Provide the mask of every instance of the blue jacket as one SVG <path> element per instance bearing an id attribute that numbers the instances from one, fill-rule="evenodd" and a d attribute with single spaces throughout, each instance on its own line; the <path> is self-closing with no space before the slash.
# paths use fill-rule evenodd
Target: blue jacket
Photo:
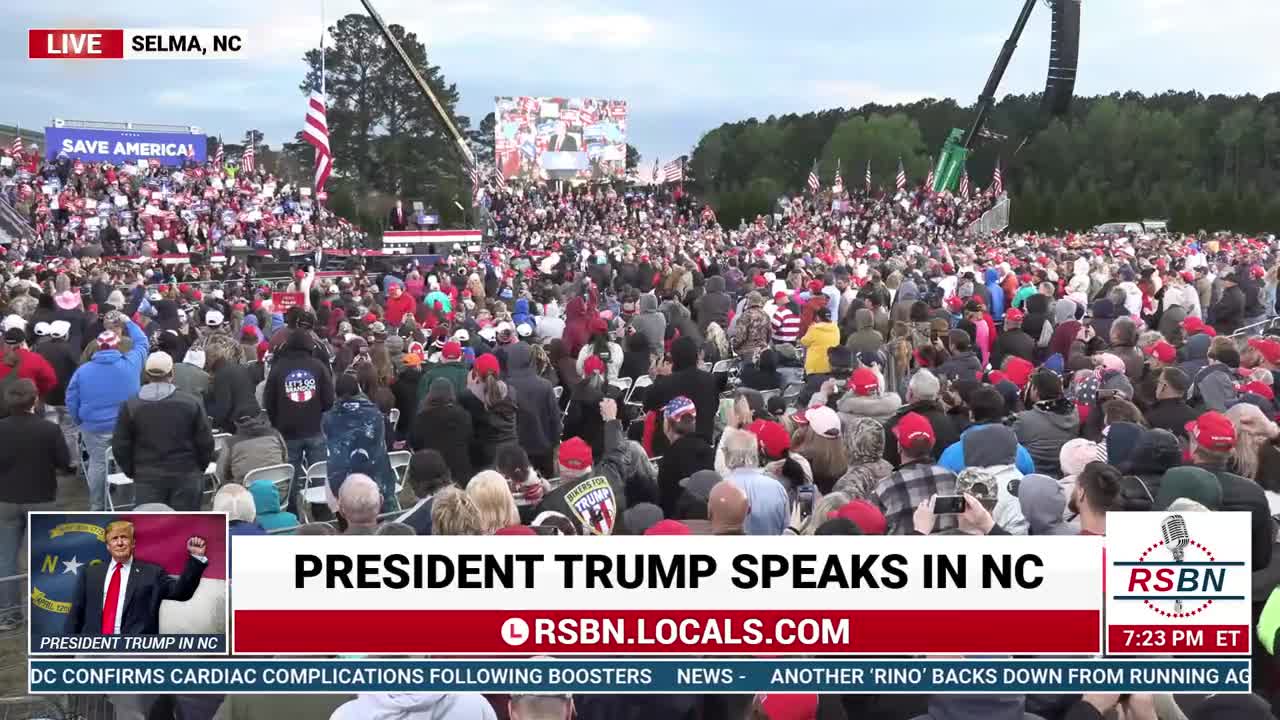
<path id="1" fill-rule="evenodd" d="M 338 497 L 342 482 L 351 474 L 358 473 L 367 475 L 377 483 L 383 495 L 383 513 L 398 509 L 396 494 L 397 479 L 390 463 L 385 440 L 385 418 L 375 405 L 361 394 L 350 399 L 337 402 L 322 418 L 322 429 L 327 442 L 327 480 L 334 497 Z"/>
<path id="2" fill-rule="evenodd" d="M 997 454 L 1001 453 L 997 439 L 989 436 L 994 432 L 1000 432 L 1005 435 L 1013 435 L 1013 431 L 998 424 L 973 425 L 961 434 L 961 439 L 945 449 L 938 461 L 939 465 L 957 474 L 971 465 L 979 467 L 1007 464 L 1007 454 L 1002 457 L 978 458 L 966 458 L 965 447 L 966 436 L 975 435 L 983 435 L 983 450 Z M 1018 442 L 1014 456 L 1015 460 L 1014 464 L 1020 472 L 1026 475 L 1035 473 L 1034 463 L 1027 449 Z M 987 427 L 991 431 L 983 431 Z"/>
<path id="3" fill-rule="evenodd" d="M 120 405 L 138 394 L 144 361 L 148 354 L 149 346 L 146 334 L 131 320 L 126 320 L 126 328 L 133 345 L 127 356 L 114 349 L 100 350 L 94 354 L 91 360 L 77 369 L 71 378 L 66 391 L 66 405 L 72 421 L 83 431 L 103 433 L 114 431 Z"/>
<path id="4" fill-rule="evenodd" d="M 993 319 L 998 323 L 1003 321 L 1005 306 L 1005 299 L 1004 292 L 999 283 L 999 274 L 996 269 L 988 268 L 984 274 L 985 285 L 991 297 L 991 305 L 990 309 Z"/>
<path id="5" fill-rule="evenodd" d="M 299 524 L 295 514 L 280 510 L 279 493 L 276 487 L 270 480 L 263 479 L 255 481 L 249 485 L 248 489 L 254 501 L 256 512 L 255 523 L 266 531 L 284 528 L 295 527 Z"/>

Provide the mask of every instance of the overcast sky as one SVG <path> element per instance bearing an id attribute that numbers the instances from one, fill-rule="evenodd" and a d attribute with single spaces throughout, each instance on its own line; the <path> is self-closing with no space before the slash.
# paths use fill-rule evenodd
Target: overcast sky
<path id="1" fill-rule="evenodd" d="M 791 4 L 752 0 L 640 1 L 632 0 L 374 0 L 385 20 L 403 25 L 427 41 L 429 57 L 461 91 L 461 110 L 477 125 L 497 95 L 598 96 L 630 101 L 630 139 L 649 162 L 689 151 L 703 133 L 721 123 L 747 117 L 931 97 L 954 97 L 967 104 L 977 96 L 1022 0 L 813 0 Z M 304 116 L 301 53 L 317 44 L 321 25 L 320 0 L 187 0 L 167 3 L 151 0 L 0 2 L 0 122 L 42 128 L 51 118 L 191 124 L 236 139 L 249 127 L 259 127 L 273 147 L 293 137 Z M 1280 27 L 1280 4 L 1273 0 L 1084 0 L 1078 94 L 1196 89 L 1206 94 L 1280 91 L 1280 64 L 1274 60 L 1275 31 Z M 34 27 L 103 28 L 239 27 L 251 31 L 251 59 L 243 61 L 28 61 L 26 29 Z M 1039 4 L 1001 88 L 1001 93 L 1042 90 L 1047 61 L 1050 12 Z M 359 0 L 325 0 L 329 23 L 344 13 L 363 11 Z"/>

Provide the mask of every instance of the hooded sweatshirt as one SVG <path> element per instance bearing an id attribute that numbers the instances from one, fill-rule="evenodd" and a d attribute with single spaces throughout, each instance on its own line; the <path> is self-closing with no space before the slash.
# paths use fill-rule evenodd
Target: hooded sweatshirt
<path id="1" fill-rule="evenodd" d="M 651 293 L 645 293 L 639 298 L 637 315 L 631 319 L 630 324 L 638 334 L 642 335 L 646 339 L 650 354 L 661 354 L 663 348 L 666 325 L 666 318 L 658 309 L 658 298 Z"/>
<path id="2" fill-rule="evenodd" d="M 271 480 L 262 479 L 255 481 L 249 485 L 248 489 L 254 501 L 256 512 L 255 522 L 266 531 L 295 527 L 299 524 L 296 515 L 281 510 L 279 499 L 279 490 Z"/>
<path id="3" fill-rule="evenodd" d="M 840 344 L 840 333 L 838 328 L 833 322 L 813 322 L 799 340 L 800 344 L 806 347 L 805 368 L 806 374 L 824 374 L 832 372 L 828 356 L 829 350 Z"/>
<path id="4" fill-rule="evenodd" d="M 551 383 L 537 375 L 534 370 L 529 346 L 524 343 L 515 343 L 507 349 L 507 384 L 515 392 L 517 415 L 516 425 L 520 444 L 530 455 L 542 455 L 550 452 L 560 442 L 562 416 Z"/>
<path id="5" fill-rule="evenodd" d="M 884 338 L 874 328 L 874 315 L 870 309 L 860 308 L 854 311 L 853 318 L 854 331 L 845 343 L 848 348 L 857 353 L 878 351 L 885 342 Z"/>
<path id="6" fill-rule="evenodd" d="M 1037 402 L 1032 408 L 1017 415 L 1013 427 L 1018 440 L 1028 451 L 1037 470 L 1048 475 L 1060 476 L 1059 457 L 1061 446 L 1079 435 L 1080 419 L 1074 403 L 1064 398 Z"/>
<path id="7" fill-rule="evenodd" d="M 694 309 L 696 314 L 698 328 L 705 335 L 707 327 L 710 323 L 715 322 L 722 328 L 728 328 L 728 317 L 730 312 L 734 307 L 732 299 L 725 291 L 725 281 L 723 277 L 713 276 L 706 281 L 707 294 L 697 300 Z"/>
<path id="8" fill-rule="evenodd" d="M 1067 504 L 1067 498 L 1064 490 L 1057 480 L 1043 474 L 1032 474 L 1023 477 L 1018 486 L 1017 498 L 1023 515 L 1028 522 L 1030 535 L 1078 535 L 1080 530 L 1067 524 L 1062 520 Z"/>
<path id="9" fill-rule="evenodd" d="M 498 720 L 491 706 L 482 695 L 473 693 L 442 694 L 434 693 L 372 693 L 363 694 L 339 707 L 329 720 Z"/>
<path id="10" fill-rule="evenodd" d="M 255 415 L 237 420 L 235 434 L 229 438 L 218 456 L 216 475 L 221 483 L 243 483 L 245 475 L 250 471 L 259 468 L 288 462 L 287 446 L 281 434 L 272 427 L 265 413 Z"/>
<path id="11" fill-rule="evenodd" d="M 850 494 L 854 498 L 871 498 L 878 483 L 892 474 L 894 467 L 884 458 L 885 432 L 878 420 L 863 417 L 853 419 L 847 423 L 846 429 L 848 460 L 848 471 L 834 483 L 833 490 Z"/>
<path id="12" fill-rule="evenodd" d="M 383 499 L 382 512 L 397 510 L 396 489 L 398 479 L 390 463 L 385 439 L 386 425 L 385 418 L 376 406 L 362 393 L 338 402 L 323 416 L 322 427 L 327 444 L 327 477 L 329 488 L 335 498 L 339 497 L 341 484 L 350 475 L 356 473 L 367 475 L 379 485 Z"/>
<path id="13" fill-rule="evenodd" d="M 993 317 L 997 323 L 1003 321 L 1005 306 L 1005 294 L 1003 289 L 999 283 L 999 272 L 993 268 L 987 268 L 984 273 L 984 279 L 987 290 L 990 295 L 990 302 L 988 306 Z"/>

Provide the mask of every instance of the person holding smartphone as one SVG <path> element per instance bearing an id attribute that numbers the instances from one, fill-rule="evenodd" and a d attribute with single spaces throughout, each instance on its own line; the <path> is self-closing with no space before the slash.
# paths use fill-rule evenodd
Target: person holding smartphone
<path id="1" fill-rule="evenodd" d="M 933 427 L 928 418 L 918 413 L 912 412 L 905 415 L 893 426 L 892 431 L 898 443 L 901 463 L 897 470 L 877 484 L 872 493 L 876 503 L 884 512 L 888 527 L 887 534 L 910 535 L 913 528 L 913 516 L 919 506 L 936 496 L 951 496 L 956 494 L 956 476 L 949 470 L 935 464 L 933 454 L 936 438 Z M 930 519 L 930 529 L 939 531 L 956 529 L 957 524 L 954 513 L 939 513 L 936 524 Z"/>

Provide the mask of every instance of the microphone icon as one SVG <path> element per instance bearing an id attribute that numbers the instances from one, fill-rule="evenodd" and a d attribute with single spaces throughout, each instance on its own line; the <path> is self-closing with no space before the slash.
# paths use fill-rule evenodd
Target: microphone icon
<path id="1" fill-rule="evenodd" d="M 1175 563 L 1181 563 L 1184 558 L 1184 551 L 1190 540 L 1183 515 L 1174 514 L 1166 517 L 1161 524 L 1161 532 L 1166 546 L 1169 550 Z M 1182 613 L 1182 602 L 1179 598 L 1174 604 L 1174 613 Z"/>

